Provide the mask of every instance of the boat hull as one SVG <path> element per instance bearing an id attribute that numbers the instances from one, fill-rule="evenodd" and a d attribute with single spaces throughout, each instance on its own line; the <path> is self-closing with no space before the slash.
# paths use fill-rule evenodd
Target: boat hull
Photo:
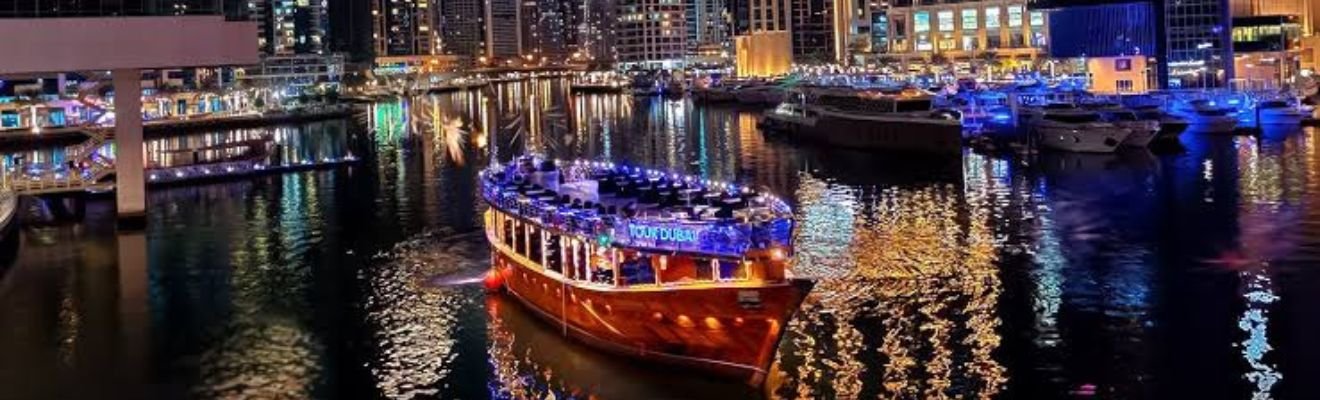
<path id="1" fill-rule="evenodd" d="M 962 155 L 962 126 L 955 121 L 927 120 L 917 118 L 891 117 L 868 117 L 853 119 L 842 113 L 822 111 L 815 117 L 778 121 L 786 127 L 785 131 L 802 139 L 828 145 L 864 150 L 891 151 L 953 156 Z"/>
<path id="2" fill-rule="evenodd" d="M 1161 128 L 1158 121 L 1135 121 L 1119 123 L 1118 126 L 1129 130 L 1130 134 L 1122 141 L 1121 145 L 1129 147 L 1148 147 L 1151 142 L 1158 136 Z"/>
<path id="3" fill-rule="evenodd" d="M 1203 118 L 1192 119 L 1188 121 L 1188 130 L 1203 133 L 1231 133 L 1236 129 L 1238 122 L 1236 118 L 1232 117 L 1207 117 Z"/>
<path id="4" fill-rule="evenodd" d="M 505 277 L 505 290 L 564 335 L 599 349 L 644 360 L 692 368 L 741 380 L 750 385 L 760 385 L 764 380 L 788 321 L 810 289 L 810 281 L 797 280 L 778 285 L 750 287 L 656 288 L 652 290 L 618 289 L 603 286 L 589 287 L 565 283 L 554 274 L 523 264 L 519 257 L 501 251 L 498 247 L 493 252 L 493 264 Z"/>
<path id="5" fill-rule="evenodd" d="M 1041 144 L 1048 148 L 1062 151 L 1088 153 L 1112 153 L 1120 146 L 1129 135 L 1129 131 L 1120 128 L 1106 129 L 1041 128 L 1037 128 Z"/>

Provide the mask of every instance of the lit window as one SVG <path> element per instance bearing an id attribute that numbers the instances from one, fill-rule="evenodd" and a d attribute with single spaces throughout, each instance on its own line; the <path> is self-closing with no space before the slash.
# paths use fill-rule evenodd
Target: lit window
<path id="1" fill-rule="evenodd" d="M 996 29 L 1000 27 L 1000 9 L 997 7 L 990 7 L 985 9 L 985 27 L 989 29 Z"/>
<path id="2" fill-rule="evenodd" d="M 930 16 L 928 12 L 921 11 L 914 14 L 914 32 L 921 33 L 930 31 Z"/>
<path id="3" fill-rule="evenodd" d="M 946 32 L 953 31 L 954 27 L 954 15 L 953 11 L 938 11 L 939 27 L 939 31 Z"/>
<path id="4" fill-rule="evenodd" d="M 1008 26 L 1013 27 L 1018 27 L 1022 26 L 1022 20 L 1023 14 L 1022 6 L 1008 6 Z"/>
<path id="5" fill-rule="evenodd" d="M 978 28 L 977 13 L 977 9 L 963 9 L 962 12 L 962 24 L 964 30 L 975 30 Z"/>

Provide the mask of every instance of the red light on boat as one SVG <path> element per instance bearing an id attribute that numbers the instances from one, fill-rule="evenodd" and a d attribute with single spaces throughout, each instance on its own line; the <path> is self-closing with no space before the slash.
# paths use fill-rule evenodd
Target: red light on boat
<path id="1" fill-rule="evenodd" d="M 676 322 L 680 327 L 687 328 L 691 328 L 695 326 L 694 322 L 690 318 L 685 315 L 680 315 L 676 318 Z"/>
<path id="2" fill-rule="evenodd" d="M 656 321 L 661 321 L 663 320 L 663 316 L 661 313 L 657 312 L 656 312 L 652 314 L 652 319 Z"/>
<path id="3" fill-rule="evenodd" d="M 504 285 L 504 277 L 496 270 L 492 269 L 486 273 L 483 279 L 483 285 L 488 292 L 494 292 L 500 290 Z"/>

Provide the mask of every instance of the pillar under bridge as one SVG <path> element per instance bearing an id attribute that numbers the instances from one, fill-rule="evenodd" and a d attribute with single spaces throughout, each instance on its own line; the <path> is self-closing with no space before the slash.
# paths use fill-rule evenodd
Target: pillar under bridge
<path id="1" fill-rule="evenodd" d="M 116 157 L 116 207 L 120 220 L 139 225 L 144 221 L 146 206 L 144 172 L 145 159 L 141 113 L 141 70 L 150 69 L 258 64 L 257 23 L 247 21 L 231 22 L 218 15 L 207 16 L 168 16 L 0 19 L 0 67 L 0 77 L 9 74 L 56 74 L 75 71 L 112 71 L 114 90 Z"/>

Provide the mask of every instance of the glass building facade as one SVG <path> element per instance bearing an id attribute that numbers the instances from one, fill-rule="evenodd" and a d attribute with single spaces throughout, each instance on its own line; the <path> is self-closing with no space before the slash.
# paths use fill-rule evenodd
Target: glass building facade
<path id="1" fill-rule="evenodd" d="M 1053 44 L 1050 48 L 1050 55 L 1054 58 L 1105 57 L 1156 54 L 1156 19 L 1151 3 L 1136 2 L 1131 3 L 1069 7 L 1051 11 L 1050 28 Z"/>

